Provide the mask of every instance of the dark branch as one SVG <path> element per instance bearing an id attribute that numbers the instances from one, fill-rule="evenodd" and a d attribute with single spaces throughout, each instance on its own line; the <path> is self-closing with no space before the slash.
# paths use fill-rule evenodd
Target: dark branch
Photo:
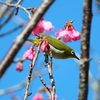
<path id="1" fill-rule="evenodd" d="M 46 65 L 49 75 L 51 85 L 52 89 L 51 94 L 50 93 L 51 97 L 51 100 L 55 100 L 56 88 L 54 79 L 52 71 L 52 56 L 50 52 L 50 62 L 49 62 L 45 60 L 46 61 Z"/>
<path id="2" fill-rule="evenodd" d="M 7 12 L 9 7 L 5 5 L 4 4 L 1 8 L 0 6 L 0 21 L 4 16 L 6 12 Z M 7 0 L 7 3 L 11 3 L 15 1 L 13 0 Z"/>
<path id="3" fill-rule="evenodd" d="M 38 75 L 40 79 L 40 80 L 48 92 L 51 94 L 51 92 L 49 88 L 44 81 L 42 77 L 38 74 Z"/>
<path id="4" fill-rule="evenodd" d="M 22 27 L 24 26 L 22 24 L 18 26 L 8 32 L 0 34 L 0 37 L 2 37 L 10 34 Z"/>
<path id="5" fill-rule="evenodd" d="M 81 41 L 81 52 L 80 67 L 80 76 L 79 91 L 79 95 L 78 100 L 87 100 L 88 90 L 88 78 L 89 64 L 89 59 L 90 61 L 89 56 L 90 42 L 90 31 L 91 27 L 92 13 L 92 0 L 84 0 L 84 3 L 83 14 L 84 12 L 83 17 L 83 24 L 82 28 Z"/>

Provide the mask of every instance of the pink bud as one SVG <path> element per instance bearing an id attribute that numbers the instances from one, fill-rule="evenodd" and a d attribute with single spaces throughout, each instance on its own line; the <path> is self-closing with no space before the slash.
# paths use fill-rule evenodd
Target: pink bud
<path id="1" fill-rule="evenodd" d="M 20 61 L 16 66 L 16 70 L 21 71 L 23 70 L 23 65 Z"/>
<path id="2" fill-rule="evenodd" d="M 44 40 L 42 44 L 40 49 L 41 49 L 42 52 L 45 52 L 46 48 L 48 50 L 50 50 L 49 42 L 46 40 Z"/>
<path id="3" fill-rule="evenodd" d="M 25 52 L 23 56 L 24 57 L 28 60 L 34 61 L 33 60 L 34 58 L 36 53 L 35 49 L 33 47 L 29 47 L 31 48 Z"/>

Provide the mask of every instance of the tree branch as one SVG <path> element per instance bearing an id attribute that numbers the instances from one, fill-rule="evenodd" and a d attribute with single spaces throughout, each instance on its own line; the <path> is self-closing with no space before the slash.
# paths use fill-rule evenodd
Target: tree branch
<path id="1" fill-rule="evenodd" d="M 51 90 L 50 89 L 46 84 L 41 76 L 38 74 L 38 75 L 40 79 L 40 80 L 48 92 L 51 94 Z"/>
<path id="2" fill-rule="evenodd" d="M 13 4 L 11 4 L 0 1 L 0 3 L 4 4 L 10 7 L 16 7 L 16 16 L 18 12 L 18 8 L 20 8 L 28 14 L 28 18 L 31 19 L 31 14 L 30 13 L 26 8 L 19 5 L 17 4 L 19 3 Z"/>
<path id="3" fill-rule="evenodd" d="M 56 88 L 54 79 L 52 71 L 52 54 L 50 52 L 50 62 L 48 62 L 48 57 L 44 56 L 47 58 L 45 60 L 47 69 L 49 74 L 50 81 L 52 90 L 51 91 L 51 95 L 50 93 L 51 99 L 51 100 L 55 100 Z"/>
<path id="4" fill-rule="evenodd" d="M 92 14 L 92 0 L 84 0 L 84 6 L 83 10 L 84 8 L 83 13 L 84 13 L 83 16 L 83 24 L 82 28 L 81 41 L 81 55 L 80 59 L 81 57 L 80 62 L 80 76 L 79 91 L 79 95 L 78 100 L 87 100 L 88 90 L 88 78 L 89 64 L 90 59 L 89 58 L 90 41 L 90 30 L 91 26 Z"/>
<path id="5" fill-rule="evenodd" d="M 34 67 L 39 54 L 41 45 L 42 43 L 42 41 L 41 41 L 37 49 L 37 52 L 34 58 L 32 63 L 30 65 L 30 69 L 27 81 L 25 93 L 24 98 L 24 100 L 27 100 L 29 87 L 31 82 L 32 75 L 32 71 Z"/>
<path id="6" fill-rule="evenodd" d="M 4 5 L 1 7 L 0 8 L 0 19 L 2 19 L 4 15 L 7 11 L 8 10 L 8 6 Z M 7 3 L 11 3 L 15 0 L 7 0 Z"/>
<path id="7" fill-rule="evenodd" d="M 0 34 L 0 37 L 2 37 L 10 34 L 22 27 L 25 25 L 20 24 L 22 25 L 20 25 L 9 31 L 5 33 Z"/>

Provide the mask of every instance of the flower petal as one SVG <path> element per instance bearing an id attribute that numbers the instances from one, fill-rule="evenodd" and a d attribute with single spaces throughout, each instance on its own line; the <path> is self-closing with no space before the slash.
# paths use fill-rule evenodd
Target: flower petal
<path id="1" fill-rule="evenodd" d="M 32 35 L 37 35 L 35 34 L 43 33 L 44 32 L 44 28 L 42 24 L 42 22 L 38 22 L 37 26 L 36 27 L 32 32 Z"/>
<path id="2" fill-rule="evenodd" d="M 57 35 L 55 36 L 59 39 L 60 38 L 62 38 L 64 42 L 69 42 L 76 41 L 80 39 L 80 33 L 78 31 L 74 30 L 74 27 L 72 26 L 68 27 L 65 28 L 67 29 L 61 29 L 57 30 L 55 34 Z"/>
<path id="3" fill-rule="evenodd" d="M 43 51 L 44 53 L 47 48 L 49 50 L 50 49 L 49 42 L 46 40 L 44 40 L 42 44 L 40 50 L 41 48 L 42 53 Z"/>
<path id="4" fill-rule="evenodd" d="M 34 61 L 33 60 L 33 59 L 36 53 L 35 49 L 33 47 L 29 47 L 31 48 L 25 52 L 23 56 L 24 57 L 28 60 Z"/>
<path id="5" fill-rule="evenodd" d="M 57 38 L 60 38 L 67 34 L 66 30 L 64 29 L 61 29 L 57 30 L 55 34 Z"/>
<path id="6" fill-rule="evenodd" d="M 46 31 L 50 31 L 53 27 L 54 29 L 54 27 L 50 21 L 47 21 L 42 18 L 41 21 L 42 25 Z"/>
<path id="7" fill-rule="evenodd" d="M 64 40 L 62 41 L 67 42 L 72 42 L 72 41 L 71 37 L 67 34 L 61 38 Z"/>

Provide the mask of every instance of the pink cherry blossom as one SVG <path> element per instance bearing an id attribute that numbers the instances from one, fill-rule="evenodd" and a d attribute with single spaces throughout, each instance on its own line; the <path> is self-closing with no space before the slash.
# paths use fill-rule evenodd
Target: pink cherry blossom
<path id="1" fill-rule="evenodd" d="M 72 39 L 69 34 L 67 34 L 62 37 L 62 38 L 64 42 L 72 42 Z"/>
<path id="2" fill-rule="evenodd" d="M 31 48 L 25 52 L 23 56 L 24 57 L 28 60 L 34 61 L 33 60 L 36 53 L 35 49 L 33 47 L 29 47 Z"/>
<path id="3" fill-rule="evenodd" d="M 36 27 L 32 32 L 32 35 L 37 35 L 35 34 L 43 33 L 44 32 L 44 28 L 42 24 L 42 22 L 38 22 L 37 26 Z"/>
<path id="4" fill-rule="evenodd" d="M 55 34 L 58 39 L 62 37 L 66 34 L 66 30 L 64 29 L 61 29 L 57 30 Z"/>
<path id="5" fill-rule="evenodd" d="M 49 42 L 46 40 L 44 40 L 42 44 L 40 49 L 41 49 L 42 52 L 45 52 L 46 49 L 50 50 Z"/>
<path id="6" fill-rule="evenodd" d="M 23 70 L 23 65 L 20 61 L 16 66 L 16 70 L 21 71 Z"/>
<path id="7" fill-rule="evenodd" d="M 54 29 L 54 27 L 50 21 L 47 21 L 42 18 L 41 17 L 41 21 L 43 26 L 46 31 L 50 31 L 53 27 Z"/>
<path id="8" fill-rule="evenodd" d="M 33 96 L 32 100 L 44 100 L 44 98 L 40 93 L 36 93 L 34 97 Z"/>
<path id="9" fill-rule="evenodd" d="M 75 41 L 80 40 L 80 33 L 78 31 L 74 30 L 73 29 L 73 34 L 71 36 L 72 40 Z"/>
<path id="10" fill-rule="evenodd" d="M 42 18 L 41 19 L 40 23 L 39 21 L 35 29 L 33 29 L 32 34 L 33 35 L 40 34 L 38 33 L 43 33 L 45 31 L 43 30 L 50 31 L 53 27 L 54 29 L 54 27 L 50 21 L 47 21 Z"/>
<path id="11" fill-rule="evenodd" d="M 70 32 L 65 29 L 58 29 L 60 30 L 56 31 L 56 33 L 55 33 L 58 39 L 61 38 L 62 38 L 64 42 L 72 42 L 72 40 L 70 36 Z"/>
<path id="12" fill-rule="evenodd" d="M 73 26 L 68 27 L 67 25 L 66 29 L 60 29 L 55 32 L 57 33 L 55 33 L 57 38 L 62 38 L 64 42 L 69 42 L 76 41 L 80 39 L 80 33 L 73 28 Z"/>

